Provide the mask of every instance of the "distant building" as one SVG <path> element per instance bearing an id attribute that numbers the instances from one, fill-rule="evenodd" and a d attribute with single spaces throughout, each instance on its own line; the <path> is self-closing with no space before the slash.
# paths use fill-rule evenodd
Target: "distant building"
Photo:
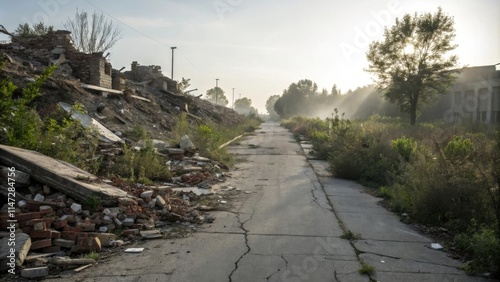
<path id="1" fill-rule="evenodd" d="M 451 88 L 450 93 L 439 97 L 438 102 L 423 112 L 419 119 L 423 121 L 441 119 L 450 123 L 459 123 L 463 121 L 470 121 L 489 124 L 500 124 L 500 64 L 495 65 L 482 66 L 465 68 L 460 74 Z"/>

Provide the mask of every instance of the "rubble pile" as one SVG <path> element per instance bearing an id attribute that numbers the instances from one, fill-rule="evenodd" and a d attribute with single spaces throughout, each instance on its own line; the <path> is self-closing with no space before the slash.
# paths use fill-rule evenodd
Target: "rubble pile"
<path id="1" fill-rule="evenodd" d="M 168 139 L 182 112 L 186 113 L 189 124 L 199 124 L 209 122 L 230 126 L 240 123 L 243 117 L 232 110 L 193 96 L 183 94 L 177 86 L 177 82 L 163 76 L 158 66 L 141 66 L 134 61 L 130 72 L 113 69 L 109 60 L 102 53 L 86 54 L 79 52 L 72 46 L 70 34 L 66 31 L 57 31 L 43 36 L 24 38 L 12 38 L 12 43 L 0 45 L 0 60 L 6 61 L 0 72 L 0 79 L 8 78 L 21 89 L 36 78 L 46 66 L 57 65 L 56 71 L 40 89 L 42 96 L 36 99 L 37 109 L 40 113 L 59 107 L 71 113 L 72 117 L 81 121 L 82 125 L 96 127 L 100 135 L 99 146 L 96 156 L 103 166 L 111 166 L 126 144 L 137 150 L 144 148 L 144 144 L 136 143 L 125 137 L 137 127 L 144 129 L 153 138 L 153 144 L 157 153 L 168 157 L 169 168 L 173 176 L 170 183 L 164 183 L 160 186 L 149 186 L 127 183 L 118 178 L 107 179 L 96 177 L 68 164 L 26 150 L 0 145 L 0 168 L 16 168 L 15 218 L 14 229 L 16 236 L 16 265 L 22 268 L 21 275 L 30 279 L 48 275 L 50 267 L 80 266 L 79 271 L 96 262 L 92 259 L 76 257 L 89 252 L 98 252 L 105 248 L 115 249 L 137 240 L 171 237 L 177 225 L 196 230 L 198 224 L 214 222 L 214 217 L 206 213 L 227 202 L 210 195 L 212 185 L 222 182 L 229 176 L 224 171 L 228 169 L 224 164 L 199 156 L 187 136 L 183 136 L 179 145 L 171 145 L 161 140 Z M 11 211 L 7 204 L 0 209 L 0 223 L 2 231 L 11 226 Z M 0 190 L 2 203 L 7 199 L 6 174 L 0 173 Z M 0 273 L 6 272 L 8 250 L 2 249 Z M 78 113 L 70 109 L 76 101 L 85 107 L 86 113 Z M 0 232 L 0 240 L 9 240 L 9 232 Z M 2 248 L 10 245 L 6 242 L 2 242 Z"/>
<path id="2" fill-rule="evenodd" d="M 17 202 L 15 214 L 17 233 L 18 239 L 26 233 L 27 237 L 18 248 L 25 251 L 23 255 L 18 256 L 17 266 L 22 266 L 25 259 L 42 254 L 49 256 L 54 256 L 59 259 L 84 253 L 99 252 L 104 248 L 114 248 L 126 245 L 137 240 L 162 238 L 171 237 L 169 232 L 175 225 L 190 226 L 193 230 L 200 224 L 213 222 L 215 218 L 205 212 L 215 208 L 197 204 L 201 197 L 192 191 L 176 190 L 176 186 L 146 186 L 139 184 L 131 185 L 118 178 L 110 180 L 100 179 L 128 192 L 129 196 L 117 199 L 117 205 L 110 207 L 103 207 L 100 203 L 98 198 L 90 198 L 84 202 L 78 202 L 64 194 L 56 191 L 51 187 L 37 183 L 24 188 L 18 188 L 16 197 L 21 199 Z M 25 265 L 38 267 L 73 266 L 79 266 L 81 261 L 72 262 L 68 257 L 64 262 L 53 263 L 54 259 L 27 261 L 22 268 L 31 269 Z M 0 211 L 1 227 L 4 231 L 10 226 L 8 222 L 10 214 L 6 212 L 7 204 Z"/>

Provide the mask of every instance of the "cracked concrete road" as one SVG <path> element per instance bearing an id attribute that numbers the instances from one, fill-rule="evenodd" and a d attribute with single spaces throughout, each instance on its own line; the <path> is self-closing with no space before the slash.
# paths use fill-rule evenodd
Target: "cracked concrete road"
<path id="1" fill-rule="evenodd" d="M 253 192 L 249 194 L 241 193 L 230 201 L 231 208 L 227 211 L 215 212 L 216 220 L 213 224 L 203 226 L 194 235 L 183 239 L 146 241 L 137 245 L 146 249 L 140 254 L 122 254 L 95 267 L 62 279 L 66 281 L 280 281 L 370 281 L 370 277 L 357 273 L 361 266 L 360 259 L 376 268 L 371 278 L 383 281 L 480 281 L 466 275 L 457 269 L 458 263 L 446 257 L 444 253 L 424 248 L 431 242 L 400 223 L 396 217 L 377 206 L 375 198 L 363 193 L 361 187 L 351 182 L 327 177 L 324 162 L 308 161 L 301 147 L 295 141 L 290 133 L 275 123 L 265 123 L 255 133 L 230 146 L 229 150 L 239 159 L 243 159 L 225 185 Z M 340 238 L 344 232 L 341 226 L 361 235 L 362 239 L 354 242 Z"/>

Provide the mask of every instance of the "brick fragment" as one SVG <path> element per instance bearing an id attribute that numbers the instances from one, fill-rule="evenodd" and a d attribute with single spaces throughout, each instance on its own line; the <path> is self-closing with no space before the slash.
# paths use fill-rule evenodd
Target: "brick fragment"
<path id="1" fill-rule="evenodd" d="M 74 240 L 58 239 L 54 239 L 53 241 L 53 245 L 58 246 L 60 246 L 64 248 L 70 248 L 76 245 Z"/>
<path id="2" fill-rule="evenodd" d="M 31 250 L 36 250 L 52 246 L 52 240 L 50 239 L 43 239 L 39 240 L 33 241 L 31 243 Z"/>

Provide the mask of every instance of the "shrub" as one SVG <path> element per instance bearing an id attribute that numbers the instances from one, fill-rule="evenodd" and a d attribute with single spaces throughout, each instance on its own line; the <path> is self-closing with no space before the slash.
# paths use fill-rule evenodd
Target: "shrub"
<path id="1" fill-rule="evenodd" d="M 462 162 L 467 159 L 474 149 L 473 142 L 469 139 L 465 139 L 460 136 L 454 136 L 452 141 L 449 142 L 444 149 L 444 154 L 447 159 L 453 162 Z"/>
<path id="2" fill-rule="evenodd" d="M 476 231 L 471 231 L 459 234 L 454 237 L 454 244 L 458 250 L 465 254 L 467 259 L 469 259 L 464 268 L 469 274 L 478 274 L 487 272 L 491 272 L 494 277 L 500 277 L 500 240 L 498 234 L 495 234 L 495 231 L 491 229 L 483 227 Z"/>
<path id="3" fill-rule="evenodd" d="M 417 145 L 414 139 L 410 138 L 402 137 L 391 142 L 392 146 L 401 156 L 405 161 L 409 162 L 410 160 L 414 155 L 416 151 Z"/>
<path id="4" fill-rule="evenodd" d="M 91 129 L 83 127 L 78 121 L 74 121 L 71 117 L 71 113 L 66 113 L 54 106 L 45 116 L 41 117 L 36 111 L 33 104 L 36 99 L 41 96 L 40 88 L 55 69 L 54 66 L 46 68 L 40 76 L 21 90 L 22 96 L 15 98 L 14 93 L 18 87 L 8 79 L 0 80 L 0 129 L 5 134 L 0 134 L 0 143 L 12 146 L 38 151 L 51 157 L 66 161 L 92 173 L 97 172 L 101 161 L 95 155 L 98 138 L 96 132 Z M 77 104 L 76 107 L 82 108 Z"/>

